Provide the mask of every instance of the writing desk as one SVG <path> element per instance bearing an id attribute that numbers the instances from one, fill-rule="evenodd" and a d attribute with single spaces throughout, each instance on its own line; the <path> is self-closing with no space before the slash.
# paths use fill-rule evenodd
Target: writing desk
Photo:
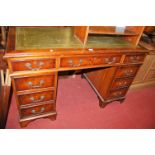
<path id="1" fill-rule="evenodd" d="M 98 95 L 100 103 L 100 107 L 103 107 L 114 100 L 123 101 L 128 90 L 147 53 L 147 51 L 140 47 L 132 44 L 124 39 L 119 35 L 114 37 L 110 35 L 90 35 L 85 43 L 83 44 L 80 38 L 74 33 L 74 29 L 71 27 L 64 27 L 60 28 L 56 27 L 45 27 L 47 28 L 39 27 L 15 27 L 10 27 L 7 45 L 7 50 L 5 55 L 9 68 L 14 92 L 16 96 L 16 100 L 20 117 L 20 125 L 23 127 L 33 120 L 40 118 L 48 118 L 55 120 L 57 115 L 56 108 L 56 100 L 58 77 L 58 72 L 61 71 L 77 70 L 86 69 L 84 76 Z M 98 70 L 89 70 L 95 68 Z M 78 34 L 82 35 L 82 31 Z"/>

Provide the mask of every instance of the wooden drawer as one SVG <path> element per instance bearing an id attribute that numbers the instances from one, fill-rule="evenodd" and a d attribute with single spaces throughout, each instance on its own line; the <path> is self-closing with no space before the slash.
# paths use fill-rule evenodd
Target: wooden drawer
<path id="1" fill-rule="evenodd" d="M 18 95 L 19 103 L 20 105 L 35 104 L 42 102 L 54 100 L 54 91 L 44 91 L 40 92 L 35 93 L 37 92 L 35 92 L 30 94 Z"/>
<path id="2" fill-rule="evenodd" d="M 55 111 L 55 103 L 47 103 L 49 104 L 45 104 L 34 106 L 27 108 L 21 108 L 21 116 L 22 118 L 31 116 L 36 115 L 40 115 L 48 112 Z"/>
<path id="3" fill-rule="evenodd" d="M 32 59 L 12 59 L 11 62 L 12 71 L 14 72 L 15 71 L 37 71 L 45 69 L 51 69 L 56 67 L 55 62 L 56 64 L 56 60 L 55 59 L 43 58 L 34 58 Z"/>
<path id="4" fill-rule="evenodd" d="M 70 57 L 62 58 L 60 63 L 60 67 L 74 67 L 72 68 L 81 67 L 89 66 L 98 65 L 104 65 L 102 64 L 108 65 L 112 64 L 119 63 L 121 58 L 121 55 L 99 55 L 101 56 L 96 56 L 92 57 L 94 56 L 80 57 L 81 56 L 77 57 L 72 57 L 74 58 Z"/>
<path id="5" fill-rule="evenodd" d="M 131 84 L 133 80 L 133 78 L 125 78 L 121 79 L 115 79 L 112 85 L 111 89 L 117 89 L 125 87 L 129 87 Z"/>
<path id="6" fill-rule="evenodd" d="M 114 91 L 110 91 L 109 96 L 110 99 L 115 98 L 117 98 L 125 96 L 126 92 L 127 92 L 127 88 L 123 88 L 125 89 L 121 89 Z"/>
<path id="7" fill-rule="evenodd" d="M 115 77 L 117 78 L 124 77 L 128 77 L 135 76 L 139 68 L 139 66 L 123 66 L 125 67 L 121 67 L 118 69 L 117 70 Z"/>
<path id="8" fill-rule="evenodd" d="M 47 75 L 31 76 L 26 76 L 14 78 L 16 90 L 19 91 L 27 90 L 31 89 L 42 88 L 50 87 L 54 87 L 55 79 L 55 74 L 53 73 L 54 74 Z"/>
<path id="9" fill-rule="evenodd" d="M 143 63 L 145 56 L 145 54 L 136 54 L 132 55 L 126 55 L 125 60 L 124 58 L 124 63 Z"/>

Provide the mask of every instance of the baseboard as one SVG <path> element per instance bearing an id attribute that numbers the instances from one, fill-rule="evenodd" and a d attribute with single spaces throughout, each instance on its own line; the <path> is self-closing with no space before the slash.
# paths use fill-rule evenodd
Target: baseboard
<path id="1" fill-rule="evenodd" d="M 133 84 L 130 86 L 129 91 L 136 90 L 144 89 L 145 88 L 154 87 L 155 85 L 155 81 L 149 81 L 147 82 L 139 83 Z"/>

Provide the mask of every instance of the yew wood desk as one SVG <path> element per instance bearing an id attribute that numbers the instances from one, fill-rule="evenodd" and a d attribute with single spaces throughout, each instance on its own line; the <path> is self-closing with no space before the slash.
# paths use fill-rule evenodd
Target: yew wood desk
<path id="1" fill-rule="evenodd" d="M 100 36 L 90 35 L 84 45 L 79 38 L 75 35 L 72 27 L 64 27 L 62 28 L 52 27 L 40 28 L 42 27 L 35 28 L 31 27 L 27 28 L 23 27 L 10 27 L 7 45 L 7 51 L 5 55 L 9 68 L 14 92 L 16 96 L 16 100 L 20 117 L 20 124 L 22 127 L 26 126 L 29 122 L 39 118 L 48 118 L 55 120 L 57 115 L 56 108 L 56 100 L 58 77 L 58 71 L 81 70 L 87 71 L 83 74 L 99 97 L 100 105 L 102 107 L 113 101 L 117 100 L 122 102 L 125 98 L 126 93 L 142 63 L 147 53 L 147 51 L 140 47 L 134 45 L 118 36 L 118 37 L 98 35 Z M 93 69 L 97 67 L 97 71 Z"/>

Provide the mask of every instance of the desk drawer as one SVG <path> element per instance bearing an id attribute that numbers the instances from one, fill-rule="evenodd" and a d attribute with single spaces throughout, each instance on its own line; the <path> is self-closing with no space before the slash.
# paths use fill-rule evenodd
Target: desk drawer
<path id="1" fill-rule="evenodd" d="M 127 66 L 123 67 L 119 67 L 121 68 L 117 69 L 116 76 L 114 77 L 118 78 L 123 77 L 128 77 L 135 76 L 139 68 L 139 66 Z"/>
<path id="2" fill-rule="evenodd" d="M 124 62 L 125 63 L 143 63 L 145 56 L 145 54 L 137 54 L 135 55 L 126 55 Z"/>
<path id="3" fill-rule="evenodd" d="M 55 74 L 53 73 L 54 74 L 46 75 L 30 76 L 26 76 L 14 78 L 16 89 L 18 91 L 20 91 L 32 89 L 41 88 L 54 87 L 55 81 Z"/>
<path id="4" fill-rule="evenodd" d="M 27 117 L 35 115 L 40 115 L 48 112 L 55 111 L 55 104 L 53 103 L 47 103 L 49 104 L 44 104 L 36 106 L 34 106 L 27 108 L 21 108 L 21 117 L 24 118 L 22 117 Z"/>
<path id="5" fill-rule="evenodd" d="M 121 89 L 114 91 L 110 91 L 109 96 L 110 100 L 112 98 L 117 98 L 125 96 L 126 92 L 127 92 L 127 88 L 123 88 L 125 89 Z"/>
<path id="6" fill-rule="evenodd" d="M 41 102 L 50 101 L 54 100 L 54 91 L 44 91 L 40 92 L 35 92 L 30 94 L 18 95 L 19 103 L 21 105 L 33 104 L 37 104 Z"/>
<path id="7" fill-rule="evenodd" d="M 37 71 L 45 69 L 50 69 L 55 68 L 56 64 L 55 66 L 56 61 L 55 59 L 43 58 L 35 58 L 31 59 L 17 59 L 11 60 L 11 63 L 12 71 Z"/>
<path id="8" fill-rule="evenodd" d="M 98 56 L 94 56 L 80 57 L 70 57 L 62 58 L 60 63 L 60 67 L 74 67 L 72 68 L 80 67 L 98 65 L 109 65 L 117 63 L 119 63 L 121 58 L 121 55 L 102 55 Z"/>
<path id="9" fill-rule="evenodd" d="M 121 79 L 115 79 L 112 85 L 111 89 L 114 90 L 112 89 L 117 89 L 125 87 L 129 87 L 131 84 L 133 80 L 133 78 L 125 78 Z"/>

